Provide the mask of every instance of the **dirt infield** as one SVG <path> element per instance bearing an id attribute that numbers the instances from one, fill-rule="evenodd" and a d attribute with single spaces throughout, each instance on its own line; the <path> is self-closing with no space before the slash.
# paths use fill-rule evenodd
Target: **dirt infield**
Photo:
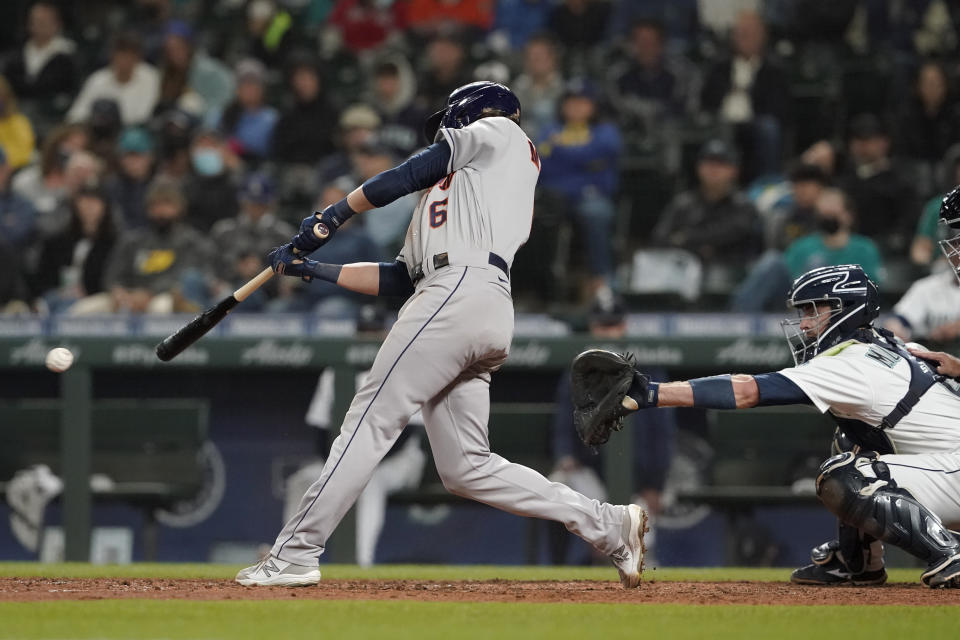
<path id="1" fill-rule="evenodd" d="M 647 581 L 638 589 L 626 592 L 615 582 L 577 581 L 571 582 L 539 581 L 527 582 L 502 580 L 482 581 L 354 580 L 328 580 L 315 587 L 293 588 L 245 588 L 227 580 L 141 579 L 2 578 L 0 582 L 0 601 L 11 602 L 66 600 L 141 599 L 237 600 L 292 599 L 393 600 L 488 602 L 627 603 L 729 604 L 850 605 L 876 604 L 925 605 L 960 605 L 960 590 L 930 590 L 918 584 L 895 584 L 878 588 L 844 587 L 801 587 L 785 583 L 761 582 L 699 582 Z"/>

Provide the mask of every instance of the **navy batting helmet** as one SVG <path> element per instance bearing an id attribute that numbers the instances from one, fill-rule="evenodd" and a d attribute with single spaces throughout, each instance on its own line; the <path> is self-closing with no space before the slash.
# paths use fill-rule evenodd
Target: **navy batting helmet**
<path id="1" fill-rule="evenodd" d="M 519 124 L 521 108 L 518 98 L 508 87 L 502 84 L 488 81 L 479 81 L 462 86 L 453 91 L 448 98 L 446 106 L 429 117 L 424 126 L 424 134 L 429 142 L 434 142 L 440 128 L 462 128 L 483 117 L 494 115 L 509 117 Z"/>
<path id="2" fill-rule="evenodd" d="M 784 320 L 781 325 L 792 351 L 795 363 L 799 364 L 853 336 L 858 329 L 869 326 L 879 316 L 879 298 L 878 289 L 859 265 L 852 264 L 817 268 L 807 272 L 795 280 L 790 290 L 787 305 L 797 311 L 799 317 Z M 826 305 L 829 309 L 822 309 L 822 305 Z"/>
<path id="3" fill-rule="evenodd" d="M 945 196 L 942 201 L 939 214 L 940 221 L 948 227 L 950 237 L 940 241 L 940 247 L 959 280 L 960 278 L 960 185 Z"/>

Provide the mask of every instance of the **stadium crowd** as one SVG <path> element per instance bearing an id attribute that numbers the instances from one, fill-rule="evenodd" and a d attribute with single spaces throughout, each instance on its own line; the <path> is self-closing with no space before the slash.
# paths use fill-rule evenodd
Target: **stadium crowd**
<path id="1" fill-rule="evenodd" d="M 9 313 L 191 312 L 202 308 L 263 268 L 268 250 L 293 235 L 292 224 L 424 146 L 422 123 L 455 87 L 478 78 L 505 82 L 523 103 L 523 127 L 540 150 L 542 168 L 532 236 L 513 269 L 519 309 L 584 309 L 615 292 L 637 310 L 695 307 L 749 311 L 779 308 L 791 278 L 815 266 L 858 261 L 895 300 L 936 262 L 938 197 L 960 180 L 957 40 L 960 16 L 957 4 L 935 0 L 728 0 L 163 0 L 60 2 L 10 0 L 0 8 L 0 297 L 0 308 Z M 390 259 L 397 253 L 417 198 L 412 196 L 354 219 L 317 257 L 326 263 Z M 350 314 L 357 303 L 329 285 L 276 278 L 241 309 Z"/>

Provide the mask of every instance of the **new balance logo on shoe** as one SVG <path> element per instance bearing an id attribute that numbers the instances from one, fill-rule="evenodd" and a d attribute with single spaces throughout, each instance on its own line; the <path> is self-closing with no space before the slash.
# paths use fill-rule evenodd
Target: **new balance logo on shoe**
<path id="1" fill-rule="evenodd" d="M 617 562 L 624 562 L 629 558 L 625 545 L 621 545 L 619 548 L 610 554 L 610 558 Z"/>
<path id="2" fill-rule="evenodd" d="M 276 566 L 271 557 L 261 564 L 260 571 L 267 577 L 271 577 L 271 571 L 275 573 L 279 573 L 280 569 Z"/>

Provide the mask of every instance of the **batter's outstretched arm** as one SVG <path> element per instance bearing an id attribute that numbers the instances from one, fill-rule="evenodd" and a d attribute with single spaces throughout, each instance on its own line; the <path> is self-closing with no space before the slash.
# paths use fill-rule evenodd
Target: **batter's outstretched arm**
<path id="1" fill-rule="evenodd" d="M 451 152 L 449 145 L 445 140 L 430 146 L 398 166 L 375 176 L 336 203 L 319 212 L 305 218 L 301 223 L 299 232 L 293 239 L 293 245 L 301 252 L 310 253 L 325 244 L 342 224 L 356 214 L 386 205 L 403 196 L 431 186 L 447 175 L 450 166 Z"/>
<path id="2" fill-rule="evenodd" d="M 343 288 L 366 295 L 408 297 L 414 289 L 405 264 L 399 261 L 388 263 L 358 262 L 345 265 L 322 263 L 306 258 L 301 258 L 289 252 L 289 245 L 275 249 L 271 256 L 271 261 L 275 270 L 284 275 L 300 277 L 308 282 L 316 279 L 336 284 Z"/>

